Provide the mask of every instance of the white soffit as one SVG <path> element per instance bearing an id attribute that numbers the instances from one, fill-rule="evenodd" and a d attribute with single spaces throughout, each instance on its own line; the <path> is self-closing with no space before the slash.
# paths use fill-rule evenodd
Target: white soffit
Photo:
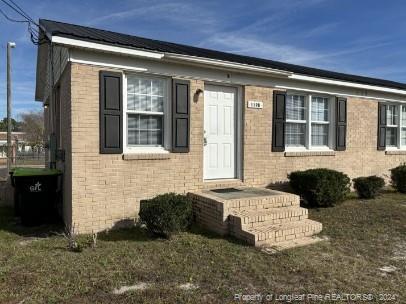
<path id="1" fill-rule="evenodd" d="M 337 80 L 322 78 L 311 76 L 300 75 L 296 74 L 291 74 L 293 75 L 287 76 L 291 79 L 306 81 L 312 82 L 315 83 L 320 83 L 333 85 L 350 87 L 368 90 L 378 91 L 397 94 L 406 95 L 406 90 L 377 86 L 372 85 L 362 84 L 351 82 Z"/>
<path id="2" fill-rule="evenodd" d="M 362 95 L 357 95 L 340 92 L 339 92 L 328 90 L 309 89 L 301 87 L 295 87 L 283 85 L 275 85 L 275 88 L 286 90 L 290 90 L 298 92 L 302 92 L 315 93 L 329 95 L 340 96 L 367 99 L 379 101 L 384 101 L 393 102 L 406 103 L 406 100 L 383 97 L 368 96 Z"/>
<path id="3" fill-rule="evenodd" d="M 52 43 L 54 43 L 69 46 L 73 46 L 82 48 L 91 49 L 102 51 L 127 55 L 131 55 L 141 57 L 145 57 L 153 59 L 162 59 L 164 55 L 163 53 L 154 52 L 139 50 L 128 48 L 108 45 L 73 39 L 57 36 L 52 36 Z"/>
<path id="4" fill-rule="evenodd" d="M 186 55 L 176 54 L 171 54 L 167 53 L 169 54 L 165 54 L 164 59 L 170 59 L 178 61 L 185 61 L 193 63 L 209 65 L 236 69 L 250 71 L 263 73 L 267 73 L 282 76 L 289 76 L 293 74 L 291 72 L 274 69 L 263 67 L 256 66 L 245 64 L 226 61 L 206 58 Z"/>

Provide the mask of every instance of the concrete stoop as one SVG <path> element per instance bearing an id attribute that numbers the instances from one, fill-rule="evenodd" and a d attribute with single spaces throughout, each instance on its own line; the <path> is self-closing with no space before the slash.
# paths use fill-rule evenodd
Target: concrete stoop
<path id="1" fill-rule="evenodd" d="M 322 224 L 318 222 L 308 219 L 308 210 L 301 207 L 299 197 L 292 194 L 268 189 L 244 187 L 204 190 L 188 194 L 193 199 L 196 222 L 205 228 L 224 235 L 231 235 L 257 247 L 275 247 L 281 249 L 314 243 L 311 237 L 318 233 L 322 230 Z"/>

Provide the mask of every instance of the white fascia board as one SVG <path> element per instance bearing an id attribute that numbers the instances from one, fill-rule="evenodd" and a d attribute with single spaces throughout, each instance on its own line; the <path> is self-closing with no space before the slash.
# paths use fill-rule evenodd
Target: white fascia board
<path id="1" fill-rule="evenodd" d="M 128 48 L 119 47 L 84 41 L 80 40 L 56 36 L 52 36 L 52 42 L 58 44 L 77 47 L 122 54 L 155 59 L 163 59 L 161 58 L 177 61 L 183 61 L 200 64 L 210 65 L 225 68 L 229 68 L 260 73 L 264 73 L 282 76 L 287 77 L 293 73 L 274 69 L 266 68 L 244 64 L 235 63 L 226 61 L 205 58 L 186 55 L 182 55 L 166 53 L 162 53 L 139 50 Z"/>
<path id="2" fill-rule="evenodd" d="M 360 89 L 370 90 L 397 94 L 406 95 L 406 90 L 377 86 L 337 80 L 323 78 L 311 76 L 301 75 L 290 72 L 274 69 L 255 66 L 244 64 L 234 63 L 225 61 L 192 56 L 185 55 L 171 54 L 165 54 L 164 58 L 180 60 L 197 63 L 203 64 L 207 64 L 221 67 L 225 67 L 244 70 L 271 74 L 283 76 L 286 76 L 291 79 L 313 82 L 314 83 L 318 83 L 342 86 Z"/>
<path id="3" fill-rule="evenodd" d="M 406 95 L 406 90 L 370 85 L 324 78 L 296 74 L 291 72 L 268 68 L 219 60 L 193 56 L 168 53 L 162 53 L 108 45 L 57 36 L 52 36 L 51 40 L 53 43 L 87 49 L 90 49 L 119 54 L 137 56 L 152 59 L 168 59 L 169 61 L 173 60 L 178 62 L 180 61 L 207 65 L 224 68 L 229 68 L 244 71 L 249 71 L 259 73 L 264 73 L 276 76 L 282 76 L 291 79 L 317 83 L 348 87 L 369 90 L 397 94 L 402 95 Z"/>
<path id="4" fill-rule="evenodd" d="M 166 53 L 163 59 L 171 59 L 177 61 L 185 61 L 200 64 L 210 65 L 220 67 L 237 69 L 241 70 L 257 72 L 283 76 L 289 76 L 293 74 L 290 72 L 274 69 L 256 66 L 245 64 L 231 62 L 201 57 L 192 56 Z"/>
<path id="5" fill-rule="evenodd" d="M 78 47 L 81 48 L 97 50 L 107 52 L 140 57 L 144 57 L 154 59 L 162 59 L 164 55 L 163 53 L 148 51 L 146 51 L 129 48 L 120 47 L 91 42 L 68 38 L 57 36 L 52 36 L 52 43 L 68 46 Z"/>
<path id="6" fill-rule="evenodd" d="M 315 83 L 320 83 L 333 85 L 349 87 L 362 89 L 369 90 L 378 91 L 397 94 L 404 95 L 406 95 L 406 90 L 385 87 L 370 85 L 362 84 L 351 82 L 335 80 L 310 76 L 294 74 L 287 76 L 291 79 L 295 79 L 298 80 L 307 81 Z"/>
<path id="7" fill-rule="evenodd" d="M 374 100 L 379 101 L 397 102 L 402 103 L 406 103 L 406 100 L 397 99 L 382 97 L 378 97 L 359 95 L 350 94 L 337 92 L 335 91 L 311 89 L 307 89 L 302 87 L 295 87 L 283 85 L 275 85 L 275 88 L 277 88 L 285 90 L 289 90 L 297 92 L 302 92 L 315 93 L 329 95 L 348 97 L 349 97 Z"/>
<path id="8" fill-rule="evenodd" d="M 121 65 L 105 63 L 106 62 L 101 63 L 96 61 L 83 60 L 74 58 L 75 57 L 72 57 L 68 60 L 73 63 L 87 64 L 92 65 L 105 67 L 109 67 L 117 69 L 127 70 L 141 72 L 145 72 L 148 70 L 145 68 L 141 68 L 133 67 L 125 65 Z"/>

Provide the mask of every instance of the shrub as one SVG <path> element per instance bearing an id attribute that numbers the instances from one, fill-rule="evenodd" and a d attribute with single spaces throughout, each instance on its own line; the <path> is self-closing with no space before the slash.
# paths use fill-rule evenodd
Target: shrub
<path id="1" fill-rule="evenodd" d="M 399 166 L 390 170 L 391 172 L 391 183 L 394 188 L 398 191 L 402 193 L 406 193 L 406 164 L 403 164 Z"/>
<path id="2" fill-rule="evenodd" d="M 358 194 L 359 198 L 364 198 L 366 199 L 375 198 L 380 191 L 381 191 L 385 184 L 384 179 L 380 177 L 376 176 L 369 176 L 367 177 L 361 177 L 353 179 L 354 187 Z"/>
<path id="3" fill-rule="evenodd" d="M 173 233 L 186 230 L 190 225 L 192 221 L 192 203 L 190 199 L 184 195 L 180 195 L 173 193 L 169 193 L 167 194 L 159 195 L 152 199 L 144 201 L 141 203 L 139 215 L 141 224 L 145 224 L 148 231 L 156 235 L 168 238 L 170 238 Z"/>
<path id="4" fill-rule="evenodd" d="M 308 206 L 313 207 L 328 207 L 333 206 L 337 203 L 345 199 L 350 190 L 350 178 L 343 173 L 333 170 L 321 168 L 319 169 L 311 169 L 304 171 L 296 171 L 288 175 L 292 189 L 304 199 Z"/>

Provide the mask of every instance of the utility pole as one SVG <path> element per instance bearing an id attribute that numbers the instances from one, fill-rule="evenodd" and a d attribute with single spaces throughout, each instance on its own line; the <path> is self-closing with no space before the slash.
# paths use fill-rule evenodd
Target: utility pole
<path id="1" fill-rule="evenodd" d="M 12 93 L 11 86 L 11 49 L 16 47 L 16 44 L 13 42 L 8 42 L 7 45 L 7 168 L 9 172 L 11 168 L 12 147 L 11 144 L 11 133 L 12 129 L 11 122 L 11 107 L 12 109 L 11 102 Z"/>

